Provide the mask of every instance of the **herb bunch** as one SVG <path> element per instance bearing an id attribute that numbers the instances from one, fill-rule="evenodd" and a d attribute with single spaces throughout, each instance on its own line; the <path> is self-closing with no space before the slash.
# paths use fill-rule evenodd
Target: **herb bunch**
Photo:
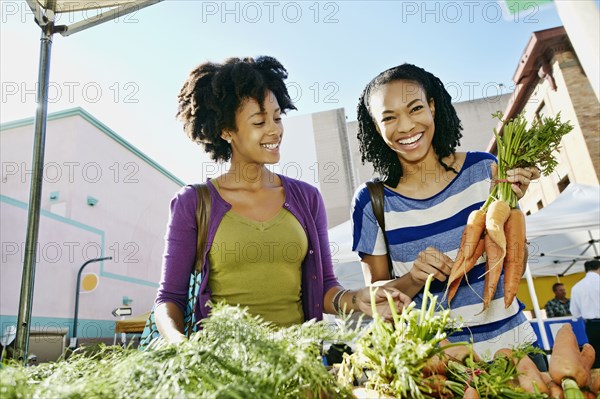
<path id="1" fill-rule="evenodd" d="M 494 128 L 498 155 L 498 180 L 506 179 L 508 170 L 517 168 L 536 167 L 546 176 L 553 172 L 558 163 L 555 156 L 563 137 L 574 128 L 569 122 L 561 122 L 560 111 L 555 118 L 543 117 L 541 121 L 536 119 L 532 122 L 531 127 L 527 130 L 527 122 L 522 112 L 516 118 L 506 121 L 501 137 Z M 508 182 L 502 182 L 495 186 L 492 196 L 508 202 L 512 209 L 516 207 L 517 199 Z M 503 114 L 499 111 L 492 116 L 504 122 Z"/>
<path id="2" fill-rule="evenodd" d="M 13 363 L 0 369 L 0 398 L 153 398 L 260 399 L 321 397 L 352 398 L 349 390 L 338 385 L 333 377 L 322 364 L 320 342 L 324 339 L 347 339 L 348 331 L 340 332 L 340 337 L 323 322 L 309 322 L 296 326 L 278 330 L 258 317 L 251 316 L 246 309 L 216 304 L 210 317 L 202 321 L 204 327 L 187 341 L 176 345 L 171 345 L 160 339 L 153 342 L 146 351 L 106 346 L 91 354 L 84 351 L 74 353 L 69 359 L 27 368 Z"/>
<path id="3" fill-rule="evenodd" d="M 458 396 L 462 395 L 467 387 L 471 386 L 475 388 L 481 398 L 514 399 L 546 399 L 547 395 L 540 393 L 535 393 L 527 392 L 518 385 L 518 377 L 519 373 L 515 364 L 510 358 L 502 356 L 497 356 L 489 363 L 481 361 L 475 362 L 468 360 L 464 364 L 454 361 L 448 361 L 448 379 L 452 382 L 446 385 Z M 526 345 L 516 348 L 513 352 L 513 356 L 518 359 L 528 355 L 528 353 L 540 353 L 540 350 L 536 349 L 530 345 Z"/>
<path id="4" fill-rule="evenodd" d="M 449 310 L 437 312 L 437 298 L 430 293 L 429 289 L 433 276 L 430 275 L 425 285 L 421 309 L 415 309 L 414 301 L 398 315 L 390 298 L 390 305 L 393 314 L 391 323 L 387 322 L 375 312 L 373 320 L 357 341 L 355 354 L 345 355 L 337 378 L 344 384 L 351 384 L 354 378 L 361 378 L 365 369 L 368 376 L 365 387 L 393 397 L 421 399 L 434 397 L 432 388 L 423 376 L 423 369 L 429 359 L 442 353 L 439 343 L 447 337 L 446 331 L 450 327 Z"/>

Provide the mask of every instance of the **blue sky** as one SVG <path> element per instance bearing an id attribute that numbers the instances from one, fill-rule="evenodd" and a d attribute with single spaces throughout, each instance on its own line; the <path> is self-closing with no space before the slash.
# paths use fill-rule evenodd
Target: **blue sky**
<path id="1" fill-rule="evenodd" d="M 195 145 L 187 140 L 174 116 L 177 107 L 176 96 L 189 71 L 201 62 L 222 60 L 231 56 L 273 55 L 288 68 L 290 92 L 298 108 L 291 116 L 343 107 L 349 120 L 354 120 L 357 99 L 366 83 L 381 70 L 406 62 L 414 63 L 436 74 L 448 87 L 456 102 L 507 92 L 513 87 L 512 76 L 532 32 L 562 25 L 553 5 L 533 6 L 515 17 L 506 13 L 503 4 L 496 1 L 270 1 L 240 2 L 168 0 L 133 14 L 66 37 L 55 35 L 51 63 L 50 112 L 80 106 L 184 181 L 200 180 L 199 165 L 207 160 Z M 40 32 L 24 1 L 1 1 L 1 52 L 2 122 L 33 116 L 35 111 L 34 87 L 37 77 Z M 86 14 L 78 12 L 60 16 L 59 23 L 69 24 Z M 282 153 L 302 151 L 284 147 Z"/>

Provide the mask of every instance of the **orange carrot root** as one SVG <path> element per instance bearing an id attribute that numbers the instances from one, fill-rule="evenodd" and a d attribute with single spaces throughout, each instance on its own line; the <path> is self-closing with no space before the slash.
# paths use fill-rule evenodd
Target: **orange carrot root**
<path id="1" fill-rule="evenodd" d="M 455 260 L 449 277 L 445 295 L 449 298 L 448 303 L 453 298 L 462 278 L 468 271 L 465 271 L 466 265 L 478 250 L 480 243 L 480 239 L 485 229 L 486 210 L 478 209 L 470 213 L 462 235 L 461 240 Z M 451 287 L 454 282 L 456 284 Z"/>
<path id="2" fill-rule="evenodd" d="M 467 344 L 454 346 L 445 348 L 444 347 L 451 344 L 450 340 L 445 339 L 440 342 L 440 346 L 443 350 L 443 358 L 457 361 L 464 364 L 465 360 L 472 356 L 474 362 L 478 362 L 482 360 L 478 355 L 473 349 L 472 345 Z"/>
<path id="3" fill-rule="evenodd" d="M 511 208 L 505 201 L 499 200 L 495 200 L 489 205 L 486 215 L 486 229 L 487 233 L 496 244 L 498 245 L 502 252 L 501 259 L 504 258 L 506 251 L 506 239 L 504 231 L 504 226 L 510 215 Z"/>
<path id="4" fill-rule="evenodd" d="M 548 394 L 549 390 L 543 376 L 533 361 L 527 356 L 520 359 L 514 357 L 511 349 L 500 349 L 495 353 L 494 357 L 505 356 L 513 361 L 519 374 L 518 376 L 519 386 L 527 392 L 534 393 L 538 392 Z"/>
<path id="5" fill-rule="evenodd" d="M 561 386 L 558 385 L 552 381 L 551 380 L 548 384 L 549 394 L 549 398 L 552 399 L 565 399 L 563 391 Z"/>
<path id="6" fill-rule="evenodd" d="M 598 369 L 592 369 L 590 373 L 590 381 L 589 386 L 592 391 L 596 394 L 600 394 L 600 369 L 596 368 Z"/>
<path id="7" fill-rule="evenodd" d="M 480 399 L 480 396 L 475 388 L 471 387 L 468 387 L 465 391 L 463 397 L 463 399 Z"/>
<path id="8" fill-rule="evenodd" d="M 589 372 L 591 369 L 594 363 L 596 354 L 595 351 L 594 347 L 588 343 L 587 343 L 583 345 L 580 355 L 582 364 L 585 370 Z"/>
<path id="9" fill-rule="evenodd" d="M 509 218 L 504 226 L 504 230 L 506 238 L 506 255 L 503 262 L 504 272 L 504 299 L 505 307 L 507 308 L 512 304 L 517 293 L 520 281 L 522 277 L 525 265 L 525 248 L 526 242 L 525 217 L 522 211 L 518 209 L 511 209 Z"/>
<path id="10" fill-rule="evenodd" d="M 480 209 L 471 212 L 468 218 L 467 224 L 464 229 L 459 250 L 460 253 L 461 249 L 465 259 L 468 259 L 472 257 L 478 246 L 479 241 L 485 229 L 486 215 L 486 211 Z"/>
<path id="11" fill-rule="evenodd" d="M 463 276 L 465 276 L 468 272 L 472 270 L 477 261 L 482 255 L 484 251 L 484 240 L 480 239 L 476 248 L 471 257 L 471 258 L 462 261 L 460 265 L 455 264 L 452 270 L 450 275 L 447 289 L 448 297 L 448 304 L 455 295 L 460 285 Z"/>
<path id="12" fill-rule="evenodd" d="M 580 388 L 587 383 L 589 373 L 582 363 L 577 340 L 571 325 L 567 323 L 562 326 L 557 333 L 554 342 L 549 368 L 549 372 L 553 381 L 560 386 L 563 380 L 569 378 L 574 380 Z"/>
<path id="13" fill-rule="evenodd" d="M 488 234 L 484 238 L 485 249 L 487 256 L 486 267 L 486 271 L 484 283 L 483 310 L 487 310 L 491 301 L 493 300 L 500 277 L 502 273 L 502 261 L 503 257 L 501 248 L 496 243 Z"/>
<path id="14" fill-rule="evenodd" d="M 428 359 L 424 366 L 422 370 L 424 376 L 441 375 L 445 375 L 447 368 L 446 364 L 437 354 Z"/>

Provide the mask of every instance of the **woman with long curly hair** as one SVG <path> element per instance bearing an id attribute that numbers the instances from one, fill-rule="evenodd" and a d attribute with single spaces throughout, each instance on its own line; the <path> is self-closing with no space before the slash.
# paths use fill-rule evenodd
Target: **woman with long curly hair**
<path id="1" fill-rule="evenodd" d="M 385 223 L 385 231 L 381 231 L 374 212 L 368 188 L 364 185 L 357 190 L 352 207 L 353 233 L 353 249 L 361 256 L 366 283 L 390 280 L 386 285 L 395 287 L 414 299 L 418 306 L 421 302 L 425 280 L 430 273 L 436 277 L 430 291 L 441 299 L 470 211 L 481 207 L 489 195 L 490 183 L 495 175 L 496 159 L 490 153 L 474 152 L 456 152 L 462 128 L 448 92 L 437 77 L 421 68 L 410 64 L 404 64 L 384 71 L 374 78 L 365 88 L 359 100 L 358 113 L 360 149 L 363 161 L 371 162 L 382 179 Z M 522 312 L 523 307 L 517 300 L 507 310 L 503 304 L 503 277 L 488 310 L 482 312 L 485 260 L 481 258 L 463 281 L 452 301 L 451 316 L 464 322 L 466 328 L 449 336 L 450 341 L 473 341 L 476 351 L 485 357 L 491 355 L 498 349 L 535 341 L 535 334 Z M 539 171 L 534 169 L 517 169 L 509 171 L 508 179 L 519 198 L 523 196 L 531 179 L 539 178 Z M 446 309 L 449 305 L 444 299 L 440 305 Z M 392 265 L 389 269 L 388 249 Z"/>
<path id="2" fill-rule="evenodd" d="M 283 133 L 282 115 L 295 108 L 291 100 L 284 82 L 287 77 L 287 70 L 273 57 L 231 58 L 222 63 L 203 63 L 193 70 L 180 91 L 178 117 L 183 123 L 185 132 L 218 162 L 230 161 L 228 172 L 207 181 L 211 202 L 206 253 L 197 255 L 202 257 L 201 281 L 195 309 L 196 321 L 209 315 L 209 300 L 248 307 L 249 311 L 278 326 L 286 326 L 312 319 L 322 320 L 323 312 L 336 313 L 344 308 L 370 312 L 370 294 L 368 288 L 356 291 L 343 289 L 334 276 L 328 240 L 325 208 L 319 191 L 309 184 L 271 172 L 266 166 L 279 162 Z M 167 233 L 161 280 L 156 301 L 155 317 L 159 332 L 169 342 L 183 341 L 183 316 L 186 305 L 189 279 L 196 259 L 197 224 L 195 217 L 198 200 L 194 187 L 186 186 L 179 191 L 171 202 L 171 213 Z M 390 310 L 384 290 L 376 293 L 378 313 L 389 317 Z M 399 308 L 411 302 L 404 294 L 393 288 L 388 290 Z"/>

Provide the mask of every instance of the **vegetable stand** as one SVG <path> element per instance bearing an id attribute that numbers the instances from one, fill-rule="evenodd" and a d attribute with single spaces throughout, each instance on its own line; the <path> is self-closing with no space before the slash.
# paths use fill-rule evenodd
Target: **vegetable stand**
<path id="1" fill-rule="evenodd" d="M 579 346 L 589 343 L 585 331 L 585 323 L 583 319 L 574 319 L 569 316 L 565 317 L 559 317 L 542 320 L 549 342 L 551 348 L 554 344 L 554 339 L 559 329 L 566 323 L 570 323 L 577 340 Z M 537 319 L 531 319 L 530 322 L 539 340 L 540 338 L 540 334 Z"/>
<path id="2" fill-rule="evenodd" d="M 555 375 L 544 375 L 527 364 L 527 355 L 533 348 L 505 349 L 489 363 L 482 362 L 467 343 L 450 344 L 445 338 L 447 330 L 460 327 L 443 312 L 435 312 L 437 300 L 426 291 L 427 300 L 422 308 L 416 309 L 413 305 L 394 315 L 394 323 L 389 323 L 376 316 L 369 325 L 355 329 L 342 321 L 335 325 L 311 321 L 292 327 L 275 329 L 240 307 L 214 305 L 212 316 L 203 321 L 203 329 L 181 344 L 169 345 L 158 339 L 145 351 L 116 346 L 82 347 L 66 360 L 29 367 L 16 363 L 3 364 L 0 370 L 0 394 L 1 398 L 199 398 L 276 399 L 411 398 L 418 399 L 467 397 L 467 392 L 475 397 L 547 399 L 551 383 L 561 390 L 560 382 L 566 381 L 565 387 L 575 393 L 590 394 L 600 383 L 600 372 L 593 374 L 583 359 L 571 378 L 568 370 L 555 367 Z M 321 344 L 324 340 L 330 342 L 352 342 L 355 351 L 329 370 L 322 364 Z M 580 354 L 577 347 L 563 352 L 561 358 L 589 358 L 589 344 Z M 561 332 L 563 342 L 577 342 L 570 328 Z"/>

